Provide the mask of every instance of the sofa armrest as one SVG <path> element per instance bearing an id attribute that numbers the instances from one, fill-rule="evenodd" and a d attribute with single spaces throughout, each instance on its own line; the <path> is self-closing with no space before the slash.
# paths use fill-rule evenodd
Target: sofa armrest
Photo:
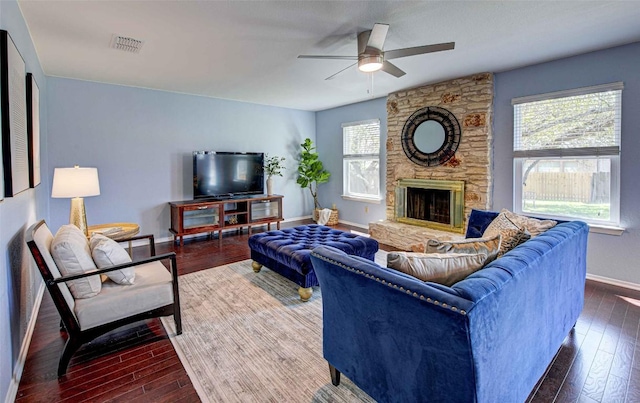
<path id="1" fill-rule="evenodd" d="M 170 252 L 165 254 L 154 256 L 144 259 L 113 266 L 107 268 L 96 270 L 92 270 L 81 274 L 58 277 L 50 281 L 50 285 L 53 284 L 64 283 L 69 281 L 101 274 L 113 271 L 141 265 L 148 263 L 167 259 L 171 260 L 170 270 L 174 281 L 177 281 L 177 265 L 175 252 Z"/>

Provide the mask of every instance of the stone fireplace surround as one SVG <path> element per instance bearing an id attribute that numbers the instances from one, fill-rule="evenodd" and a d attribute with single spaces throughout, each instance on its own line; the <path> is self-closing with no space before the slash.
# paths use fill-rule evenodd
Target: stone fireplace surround
<path id="1" fill-rule="evenodd" d="M 386 221 L 369 223 L 369 232 L 372 237 L 380 242 L 408 251 L 410 245 L 422 242 L 431 238 L 450 240 L 463 237 L 459 232 L 446 231 L 398 222 L 396 218 L 396 188 L 400 179 L 419 179 L 464 181 L 464 228 L 472 209 L 488 209 L 491 204 L 492 175 L 491 168 L 493 95 L 493 74 L 489 73 L 478 74 L 390 94 L 387 99 L 387 140 L 386 144 L 387 158 L 386 187 Z M 427 106 L 439 106 L 452 112 L 461 124 L 462 133 L 459 147 L 454 156 L 443 165 L 432 167 L 424 167 L 411 162 L 404 153 L 401 142 L 402 129 L 406 120 L 417 110 Z"/>

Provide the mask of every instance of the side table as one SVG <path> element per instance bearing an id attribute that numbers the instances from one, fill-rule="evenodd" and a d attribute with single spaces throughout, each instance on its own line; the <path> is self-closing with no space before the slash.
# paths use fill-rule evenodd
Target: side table
<path id="1" fill-rule="evenodd" d="M 126 223 L 120 222 L 118 223 L 113 223 L 94 225 L 89 226 L 87 230 L 89 238 L 95 233 L 103 235 L 115 241 L 125 240 L 138 234 L 140 230 L 138 224 L 132 223 Z M 129 240 L 129 254 L 132 255 L 132 244 Z"/>

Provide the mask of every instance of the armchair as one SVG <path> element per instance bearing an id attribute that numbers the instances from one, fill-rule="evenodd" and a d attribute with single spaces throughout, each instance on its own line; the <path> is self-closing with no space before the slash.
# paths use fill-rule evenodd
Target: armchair
<path id="1" fill-rule="evenodd" d="M 72 356 L 82 345 L 104 334 L 122 326 L 142 320 L 163 316 L 174 315 L 177 335 L 182 333 L 178 285 L 177 266 L 175 252 L 155 256 L 155 247 L 153 235 L 134 237 L 130 239 L 149 239 L 152 257 L 141 260 L 74 275 L 62 276 L 51 254 L 51 245 L 54 237 L 43 219 L 42 220 L 29 227 L 26 236 L 27 243 L 54 303 L 61 317 L 61 321 L 67 333 L 68 337 L 58 365 L 58 376 L 64 376 Z M 67 286 L 67 282 L 131 267 L 135 268 L 136 280 L 134 285 L 121 285 L 113 283 L 104 283 L 100 292 L 95 297 L 75 299 Z M 162 263 L 163 259 L 170 261 L 170 273 Z"/>

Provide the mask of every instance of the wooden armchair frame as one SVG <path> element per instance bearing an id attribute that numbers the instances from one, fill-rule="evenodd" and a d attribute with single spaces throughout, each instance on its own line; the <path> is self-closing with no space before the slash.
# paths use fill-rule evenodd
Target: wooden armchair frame
<path id="1" fill-rule="evenodd" d="M 65 375 L 70 360 L 74 353 L 84 344 L 106 333 L 125 325 L 139 321 L 157 317 L 173 315 L 175 323 L 177 336 L 182 334 L 182 328 L 178 284 L 178 272 L 175 252 L 155 256 L 154 235 L 134 236 L 117 242 L 141 239 L 148 239 L 150 243 L 150 249 L 151 257 L 149 258 L 77 275 L 62 276 L 55 279 L 35 240 L 35 236 L 38 231 L 45 229 L 49 231 L 44 219 L 32 225 L 27 231 L 26 241 L 47 288 L 60 315 L 62 323 L 67 332 L 68 338 L 61 356 L 58 367 L 58 376 Z M 147 263 L 169 259 L 172 279 L 173 303 L 84 330 L 81 330 L 79 323 L 71 308 L 67 303 L 58 285 L 69 281 L 91 276 L 107 273 L 111 271 L 142 265 Z"/>

